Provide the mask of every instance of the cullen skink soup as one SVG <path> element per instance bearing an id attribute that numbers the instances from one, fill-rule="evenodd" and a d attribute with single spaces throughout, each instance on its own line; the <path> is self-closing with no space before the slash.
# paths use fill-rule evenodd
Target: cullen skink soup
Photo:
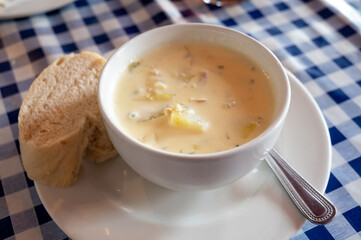
<path id="1" fill-rule="evenodd" d="M 274 110 L 274 92 L 266 72 L 248 58 L 243 55 L 225 47 L 201 43 L 177 43 L 167 45 L 150 51 L 131 63 L 121 74 L 115 90 L 115 111 L 121 126 L 129 135 L 146 144 L 166 151 L 189 154 L 199 154 L 223 151 L 242 145 L 259 135 L 269 126 Z"/>

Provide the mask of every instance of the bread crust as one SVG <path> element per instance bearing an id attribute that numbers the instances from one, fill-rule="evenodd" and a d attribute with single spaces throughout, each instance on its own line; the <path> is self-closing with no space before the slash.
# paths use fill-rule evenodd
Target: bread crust
<path id="1" fill-rule="evenodd" d="M 84 147 L 82 141 L 83 129 L 79 129 L 78 131 L 75 131 L 68 136 L 64 136 L 62 140 L 40 146 L 31 141 L 25 141 L 20 137 L 19 139 L 23 165 L 27 173 L 29 178 L 38 182 L 51 185 L 57 187 L 68 187 L 76 182 L 82 159 Z"/>
<path id="2" fill-rule="evenodd" d="M 88 52 L 82 52 L 78 54 L 69 54 L 60 58 L 45 69 L 33 82 L 26 95 L 20 108 L 18 120 L 20 149 L 24 168 L 29 178 L 35 181 L 57 187 L 68 187 L 76 182 L 81 164 L 83 158 L 99 163 L 115 156 L 116 152 L 106 132 L 97 101 L 97 91 L 100 74 L 106 60 L 97 54 Z"/>

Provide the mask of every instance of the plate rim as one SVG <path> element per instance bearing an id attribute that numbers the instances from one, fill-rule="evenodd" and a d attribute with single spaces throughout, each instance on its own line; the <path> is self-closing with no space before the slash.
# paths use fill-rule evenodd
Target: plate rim
<path id="1" fill-rule="evenodd" d="M 314 107 L 314 109 L 318 115 L 318 117 L 321 121 L 322 127 L 322 132 L 326 134 L 325 138 L 326 142 L 325 146 L 327 146 L 327 169 L 328 177 L 326 177 L 320 189 L 316 189 L 322 193 L 325 193 L 328 181 L 329 181 L 331 171 L 332 167 L 332 145 L 328 127 L 326 122 L 325 117 L 315 99 L 305 86 L 291 71 L 285 68 L 285 70 L 288 76 L 293 79 L 293 83 L 297 85 L 302 90 L 305 95 L 307 95 L 307 100 L 311 102 Z"/>

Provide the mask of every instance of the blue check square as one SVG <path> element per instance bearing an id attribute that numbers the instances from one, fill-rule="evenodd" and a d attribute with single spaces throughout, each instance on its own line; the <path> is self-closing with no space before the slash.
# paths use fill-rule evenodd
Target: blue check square
<path id="1" fill-rule="evenodd" d="M 353 28 L 347 25 L 347 26 L 344 27 L 338 30 L 338 32 L 344 36 L 346 38 L 347 38 L 355 34 L 356 32 Z"/>
<path id="2" fill-rule="evenodd" d="M 332 192 L 332 191 L 341 187 L 342 187 L 342 185 L 336 177 L 331 173 L 329 179 L 327 187 L 325 192 L 327 193 Z"/>
<path id="3" fill-rule="evenodd" d="M 11 70 L 11 67 L 9 62 L 7 61 L 3 62 L 0 62 L 0 73 Z"/>
<path id="4" fill-rule="evenodd" d="M 360 232 L 361 230 L 361 208 L 360 206 L 354 207 L 356 208 L 351 209 L 343 214 L 344 216 L 355 230 L 356 232 Z"/>
<path id="5" fill-rule="evenodd" d="M 336 127 L 335 127 L 333 127 L 329 129 L 330 136 L 331 138 L 332 145 L 334 145 L 347 139 L 346 138 Z"/>
<path id="6" fill-rule="evenodd" d="M 13 95 L 19 92 L 17 85 L 15 83 L 1 88 L 0 87 L 1 94 L 3 98 L 5 98 L 9 96 Z"/>
<path id="7" fill-rule="evenodd" d="M 345 57 L 343 56 L 339 58 L 333 60 L 339 67 L 343 69 L 348 67 L 352 66 L 352 63 Z"/>
<path id="8" fill-rule="evenodd" d="M 256 19 L 263 18 L 264 16 L 261 11 L 257 10 L 254 10 L 247 13 L 254 19 Z"/>
<path id="9" fill-rule="evenodd" d="M 303 28 L 308 26 L 308 25 L 305 21 L 301 19 L 298 19 L 291 22 L 298 28 Z"/>
<path id="10" fill-rule="evenodd" d="M 323 19 L 327 19 L 333 16 L 334 14 L 330 9 L 326 8 L 321 10 L 318 12 L 318 15 L 322 17 Z"/>
<path id="11" fill-rule="evenodd" d="M 329 43 L 326 39 L 321 36 L 319 37 L 318 37 L 312 40 L 315 45 L 321 48 L 326 46 L 330 44 Z"/>
<path id="12" fill-rule="evenodd" d="M 22 39 L 25 39 L 31 37 L 36 36 L 34 29 L 25 29 L 27 30 L 23 30 L 19 32 L 20 35 Z"/>
<path id="13" fill-rule="evenodd" d="M 326 240 L 334 240 L 334 239 L 330 233 L 327 230 L 325 226 L 321 225 L 322 226 L 317 226 L 305 232 L 305 233 L 310 240 L 321 240 L 319 239 Z"/>
<path id="14" fill-rule="evenodd" d="M 349 164 L 358 174 L 359 175 L 361 176 L 361 157 L 359 157 L 355 159 L 350 161 Z"/>
<path id="15" fill-rule="evenodd" d="M 338 89 L 328 92 L 328 94 L 335 102 L 339 104 L 340 103 L 341 103 L 350 99 L 341 89 Z"/>

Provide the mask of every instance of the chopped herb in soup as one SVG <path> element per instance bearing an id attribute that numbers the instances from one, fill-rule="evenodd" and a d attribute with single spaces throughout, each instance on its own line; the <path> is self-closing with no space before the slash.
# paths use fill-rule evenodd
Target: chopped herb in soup
<path id="1" fill-rule="evenodd" d="M 222 46 L 199 43 L 177 43 L 163 46 L 147 53 L 128 65 L 120 76 L 115 91 L 115 112 L 123 129 L 136 139 L 148 145 L 171 152 L 187 154 L 199 154 L 217 152 L 237 147 L 249 141 L 259 135 L 269 126 L 274 110 L 274 99 L 272 87 L 266 73 L 250 59 L 235 51 Z"/>

